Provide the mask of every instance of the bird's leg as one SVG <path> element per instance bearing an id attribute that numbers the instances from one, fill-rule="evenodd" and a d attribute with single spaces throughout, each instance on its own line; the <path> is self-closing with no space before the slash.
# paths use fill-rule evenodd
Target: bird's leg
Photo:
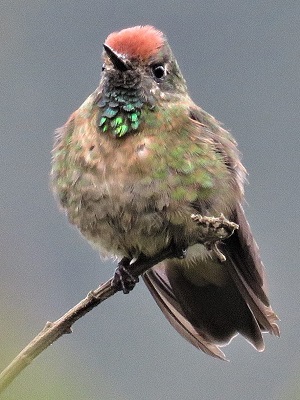
<path id="1" fill-rule="evenodd" d="M 212 251 L 213 254 L 222 262 L 226 261 L 226 257 L 220 250 L 218 247 L 218 243 L 222 240 L 229 238 L 233 234 L 235 230 L 239 228 L 239 225 L 229 220 L 222 214 L 218 217 L 214 217 L 202 216 L 198 214 L 192 214 L 191 217 L 201 228 L 199 232 L 200 237 L 199 241 L 203 243 L 208 250 Z"/>
<path id="2" fill-rule="evenodd" d="M 172 243 L 170 248 L 170 252 L 172 255 L 173 256 L 168 258 L 175 258 L 182 259 L 186 258 L 187 250 L 179 247 Z"/>
<path id="3" fill-rule="evenodd" d="M 159 253 L 153 256 L 148 257 L 143 254 L 140 255 L 135 261 L 131 263 L 132 259 L 125 257 L 119 262 L 117 267 L 112 281 L 112 285 L 118 290 L 122 290 L 124 294 L 128 293 L 133 289 L 135 285 L 139 280 L 138 276 L 140 268 L 142 274 L 145 270 L 152 267 L 162 261 L 168 258 L 177 258 L 182 259 L 186 257 L 186 249 L 177 248 L 179 247 L 172 243 L 168 248 L 164 249 Z M 131 272 L 131 270 L 136 272 L 133 275 Z"/>
<path id="4" fill-rule="evenodd" d="M 128 294 L 134 287 L 137 282 L 139 282 L 139 278 L 134 276 L 130 273 L 130 265 L 131 259 L 127 257 L 125 257 L 121 259 L 122 260 L 118 263 L 118 267 L 116 268 L 112 282 L 112 286 L 116 287 L 118 290 L 122 290 L 124 294 Z"/>
<path id="5" fill-rule="evenodd" d="M 184 259 L 186 256 L 186 249 L 181 248 L 172 242 L 168 248 L 164 249 L 159 253 L 153 256 L 149 257 L 142 254 L 135 261 L 131 263 L 132 259 L 125 257 L 118 263 L 118 267 L 116 268 L 112 284 L 117 290 L 122 290 L 124 294 L 129 293 L 139 281 L 138 277 L 140 268 L 142 274 L 148 268 L 152 267 L 165 259 L 174 258 Z M 227 259 L 217 246 L 219 242 L 230 237 L 239 226 L 237 224 L 226 219 L 222 213 L 219 217 L 214 217 L 202 216 L 198 214 L 192 214 L 191 217 L 199 227 L 199 243 L 204 244 L 222 263 Z M 134 270 L 134 274 L 130 272 Z"/>

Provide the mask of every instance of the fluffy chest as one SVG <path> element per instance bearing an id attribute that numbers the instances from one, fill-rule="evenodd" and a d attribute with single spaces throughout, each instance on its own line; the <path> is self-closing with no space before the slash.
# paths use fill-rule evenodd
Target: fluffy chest
<path id="1" fill-rule="evenodd" d="M 64 132 L 57 146 L 53 166 L 55 173 L 54 183 L 57 193 L 70 221 L 77 226 L 88 239 L 105 252 L 120 255 L 136 256 L 141 252 L 151 255 L 169 244 L 171 240 L 179 242 L 184 239 L 183 247 L 195 243 L 196 227 L 190 217 L 191 213 L 202 211 L 206 214 L 225 211 L 230 208 L 231 198 L 224 189 L 230 187 L 230 178 L 227 168 L 210 140 L 195 134 L 195 128 L 183 123 L 181 119 L 179 124 L 171 118 L 158 122 L 159 116 L 152 115 L 153 121 L 147 124 L 152 128 L 121 138 L 114 138 L 108 135 L 99 134 L 99 130 L 95 129 L 96 124 L 95 117 L 75 121 L 74 125 L 69 127 L 70 131 Z"/>

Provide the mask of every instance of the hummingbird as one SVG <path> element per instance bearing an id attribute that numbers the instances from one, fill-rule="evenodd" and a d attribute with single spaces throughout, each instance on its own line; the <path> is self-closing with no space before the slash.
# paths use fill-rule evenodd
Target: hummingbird
<path id="1" fill-rule="evenodd" d="M 109 34 L 103 45 L 103 65 L 99 86 L 69 118 L 65 125 L 58 129 L 53 150 L 51 178 L 53 190 L 70 223 L 75 225 L 86 239 L 105 257 L 114 257 L 120 260 L 114 282 L 125 293 L 132 289 L 136 281 L 130 278 L 130 264 L 132 260 L 153 258 L 172 247 L 174 256 L 160 261 L 143 274 L 143 280 L 158 305 L 172 326 L 195 347 L 216 358 L 226 359 L 221 347 L 226 345 L 239 333 L 258 351 L 264 351 L 263 331 L 279 336 L 278 319 L 271 307 L 266 292 L 266 278 L 259 252 L 243 210 L 245 171 L 235 139 L 214 117 L 195 104 L 188 93 L 186 82 L 164 34 L 154 27 L 147 25 L 128 28 Z M 222 261 L 209 248 L 199 241 L 199 228 L 190 217 L 194 214 L 210 217 L 222 215 L 239 226 L 230 237 L 218 244 L 225 257 Z"/>

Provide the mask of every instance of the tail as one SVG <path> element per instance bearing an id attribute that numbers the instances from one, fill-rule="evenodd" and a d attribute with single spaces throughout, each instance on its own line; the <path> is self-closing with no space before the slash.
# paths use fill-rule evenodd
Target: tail
<path id="1" fill-rule="evenodd" d="M 210 259 L 197 261 L 196 270 L 201 271 L 202 277 L 201 283 L 190 279 L 181 263 L 174 260 L 167 260 L 159 264 L 144 274 L 144 280 L 153 297 L 171 324 L 181 335 L 195 346 L 210 355 L 222 359 L 226 359 L 220 347 L 229 343 L 233 337 L 240 333 L 259 351 L 264 351 L 262 332 L 268 332 L 279 337 L 279 330 L 276 323 L 278 319 L 271 307 L 265 292 L 265 284 L 264 269 L 258 254 L 258 249 L 244 215 L 242 208 L 238 207 L 232 219 L 241 227 L 228 239 L 223 244 L 222 251 L 226 256 L 226 262 L 216 265 L 219 261 Z M 219 279 L 211 279 L 208 274 L 206 280 L 205 271 L 210 271 L 214 268 L 214 274 L 220 274 Z"/>

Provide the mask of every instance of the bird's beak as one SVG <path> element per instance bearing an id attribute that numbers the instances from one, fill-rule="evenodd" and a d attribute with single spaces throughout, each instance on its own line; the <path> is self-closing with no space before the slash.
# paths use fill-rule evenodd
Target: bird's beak
<path id="1" fill-rule="evenodd" d="M 104 49 L 106 53 L 110 60 L 113 64 L 116 69 L 122 72 L 124 72 L 132 68 L 130 64 L 129 61 L 125 60 L 118 54 L 114 51 L 113 52 L 112 48 L 105 44 L 103 44 Z"/>

